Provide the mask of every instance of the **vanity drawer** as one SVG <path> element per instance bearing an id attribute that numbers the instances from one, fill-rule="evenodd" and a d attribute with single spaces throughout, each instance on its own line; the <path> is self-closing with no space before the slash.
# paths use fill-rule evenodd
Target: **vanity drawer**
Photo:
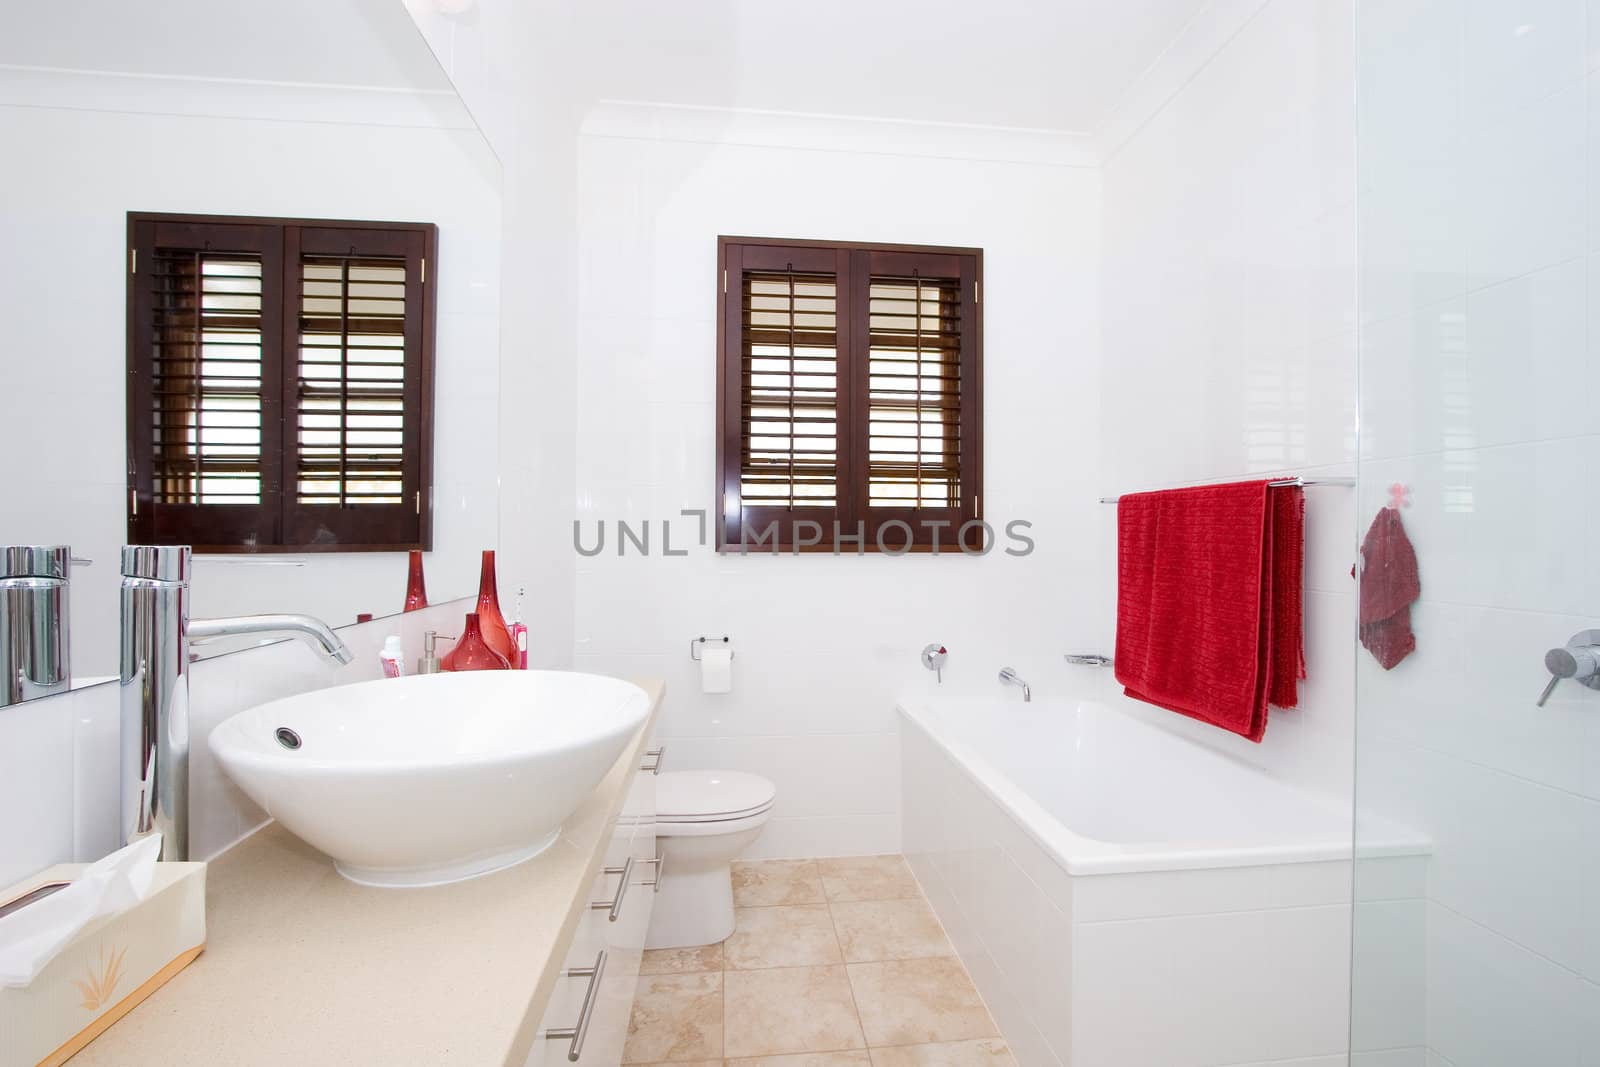
<path id="1" fill-rule="evenodd" d="M 539 1036 L 526 1062 L 529 1067 L 568 1067 L 575 1062 L 588 1067 L 617 1067 L 622 1060 L 653 897 L 654 864 L 640 861 L 654 858 L 654 829 L 641 839 L 628 821 L 620 819 L 605 855 L 603 866 L 590 887 L 587 907 L 539 1027 Z"/>
<path id="2" fill-rule="evenodd" d="M 617 1067 L 621 1064 L 661 865 L 655 830 L 655 784 L 665 754 L 663 748 L 648 743 L 639 771 L 635 773 L 599 873 L 591 884 L 586 910 L 548 1004 L 526 1067 L 568 1067 L 575 1062 L 588 1067 Z"/>

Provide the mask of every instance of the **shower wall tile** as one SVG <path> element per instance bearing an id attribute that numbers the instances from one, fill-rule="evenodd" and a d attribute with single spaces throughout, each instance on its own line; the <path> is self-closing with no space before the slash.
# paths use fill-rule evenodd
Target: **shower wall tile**
<path id="1" fill-rule="evenodd" d="M 1591 848 L 1581 851 L 1579 859 L 1582 900 L 1580 911 L 1581 937 L 1578 970 L 1592 987 L 1600 981 L 1600 849 Z M 1600 841 L 1600 802 L 1588 801 L 1581 805 L 1578 829 L 1581 840 L 1588 842 Z M 1595 1025 L 1588 1036 L 1591 1057 L 1600 1062 L 1600 1025 Z"/>
<path id="2" fill-rule="evenodd" d="M 1585 0 L 1467 0 L 1461 5 L 1464 17 L 1465 104 L 1470 115 L 1489 115 L 1519 107 L 1542 98 L 1581 79 L 1585 70 Z"/>
<path id="3" fill-rule="evenodd" d="M 1474 123 L 1467 136 L 1464 225 L 1466 229 L 1468 280 L 1473 287 L 1494 284 L 1580 255 L 1585 251 L 1584 228 L 1576 223 L 1584 217 L 1586 192 L 1586 93 L 1581 81 L 1515 111 Z"/>
<path id="4" fill-rule="evenodd" d="M 1427 954 L 1426 949 L 1426 901 L 1420 898 L 1360 901 L 1355 905 L 1352 955 L 1351 1024 L 1354 1054 L 1389 1049 L 1425 1047 L 1426 1041 Z"/>
<path id="5" fill-rule="evenodd" d="M 1508 1064 L 1533 1064 L 1572 1067 L 1583 1063 L 1586 1023 L 1587 985 L 1581 978 L 1448 908 L 1437 904 L 1430 906 L 1428 921 L 1429 955 L 1428 1024 L 1429 1046 L 1454 1067 L 1503 1067 Z"/>
<path id="6" fill-rule="evenodd" d="M 1580 256 L 1507 282 L 1470 293 L 1466 302 L 1467 335 L 1464 365 L 1440 367 L 1434 379 L 1451 391 L 1439 412 L 1443 423 L 1442 441 L 1489 446 L 1575 436 L 1588 430 L 1593 415 L 1580 390 L 1550 388 L 1551 383 L 1577 380 L 1588 373 L 1587 330 L 1589 284 L 1586 257 Z"/>

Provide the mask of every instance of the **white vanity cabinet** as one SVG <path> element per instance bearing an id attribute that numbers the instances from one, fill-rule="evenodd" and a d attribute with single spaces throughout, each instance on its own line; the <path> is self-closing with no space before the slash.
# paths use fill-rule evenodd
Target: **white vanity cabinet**
<path id="1" fill-rule="evenodd" d="M 544 1014 L 537 1039 L 526 1062 L 527 1067 L 617 1067 L 621 1064 L 660 867 L 655 834 L 655 778 L 661 751 L 652 747 L 632 782 L 608 844 L 602 868 L 589 889 L 589 905 L 579 925 Z"/>

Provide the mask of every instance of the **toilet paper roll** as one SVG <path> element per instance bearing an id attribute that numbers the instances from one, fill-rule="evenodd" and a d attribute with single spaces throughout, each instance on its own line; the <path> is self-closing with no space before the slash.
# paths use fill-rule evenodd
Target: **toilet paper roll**
<path id="1" fill-rule="evenodd" d="M 701 650 L 700 663 L 702 678 L 702 691 L 706 693 L 726 693 L 731 691 L 731 676 L 732 650 L 726 646 L 714 647 L 708 645 Z"/>

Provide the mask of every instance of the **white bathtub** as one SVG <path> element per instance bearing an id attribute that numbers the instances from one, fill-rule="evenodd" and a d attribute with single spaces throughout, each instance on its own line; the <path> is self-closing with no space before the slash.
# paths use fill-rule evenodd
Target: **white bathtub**
<path id="1" fill-rule="evenodd" d="M 1352 877 L 1350 812 L 1346 805 L 1295 788 L 1216 751 L 1101 705 L 1012 701 L 976 705 L 902 701 L 903 849 L 1023 1067 L 1222 1067 L 1292 1062 L 1298 1067 L 1332 1067 L 1347 1064 Z M 1425 870 L 1417 841 L 1396 835 L 1369 861 L 1364 828 L 1362 878 L 1384 883 L 1383 894 L 1421 897 Z"/>

